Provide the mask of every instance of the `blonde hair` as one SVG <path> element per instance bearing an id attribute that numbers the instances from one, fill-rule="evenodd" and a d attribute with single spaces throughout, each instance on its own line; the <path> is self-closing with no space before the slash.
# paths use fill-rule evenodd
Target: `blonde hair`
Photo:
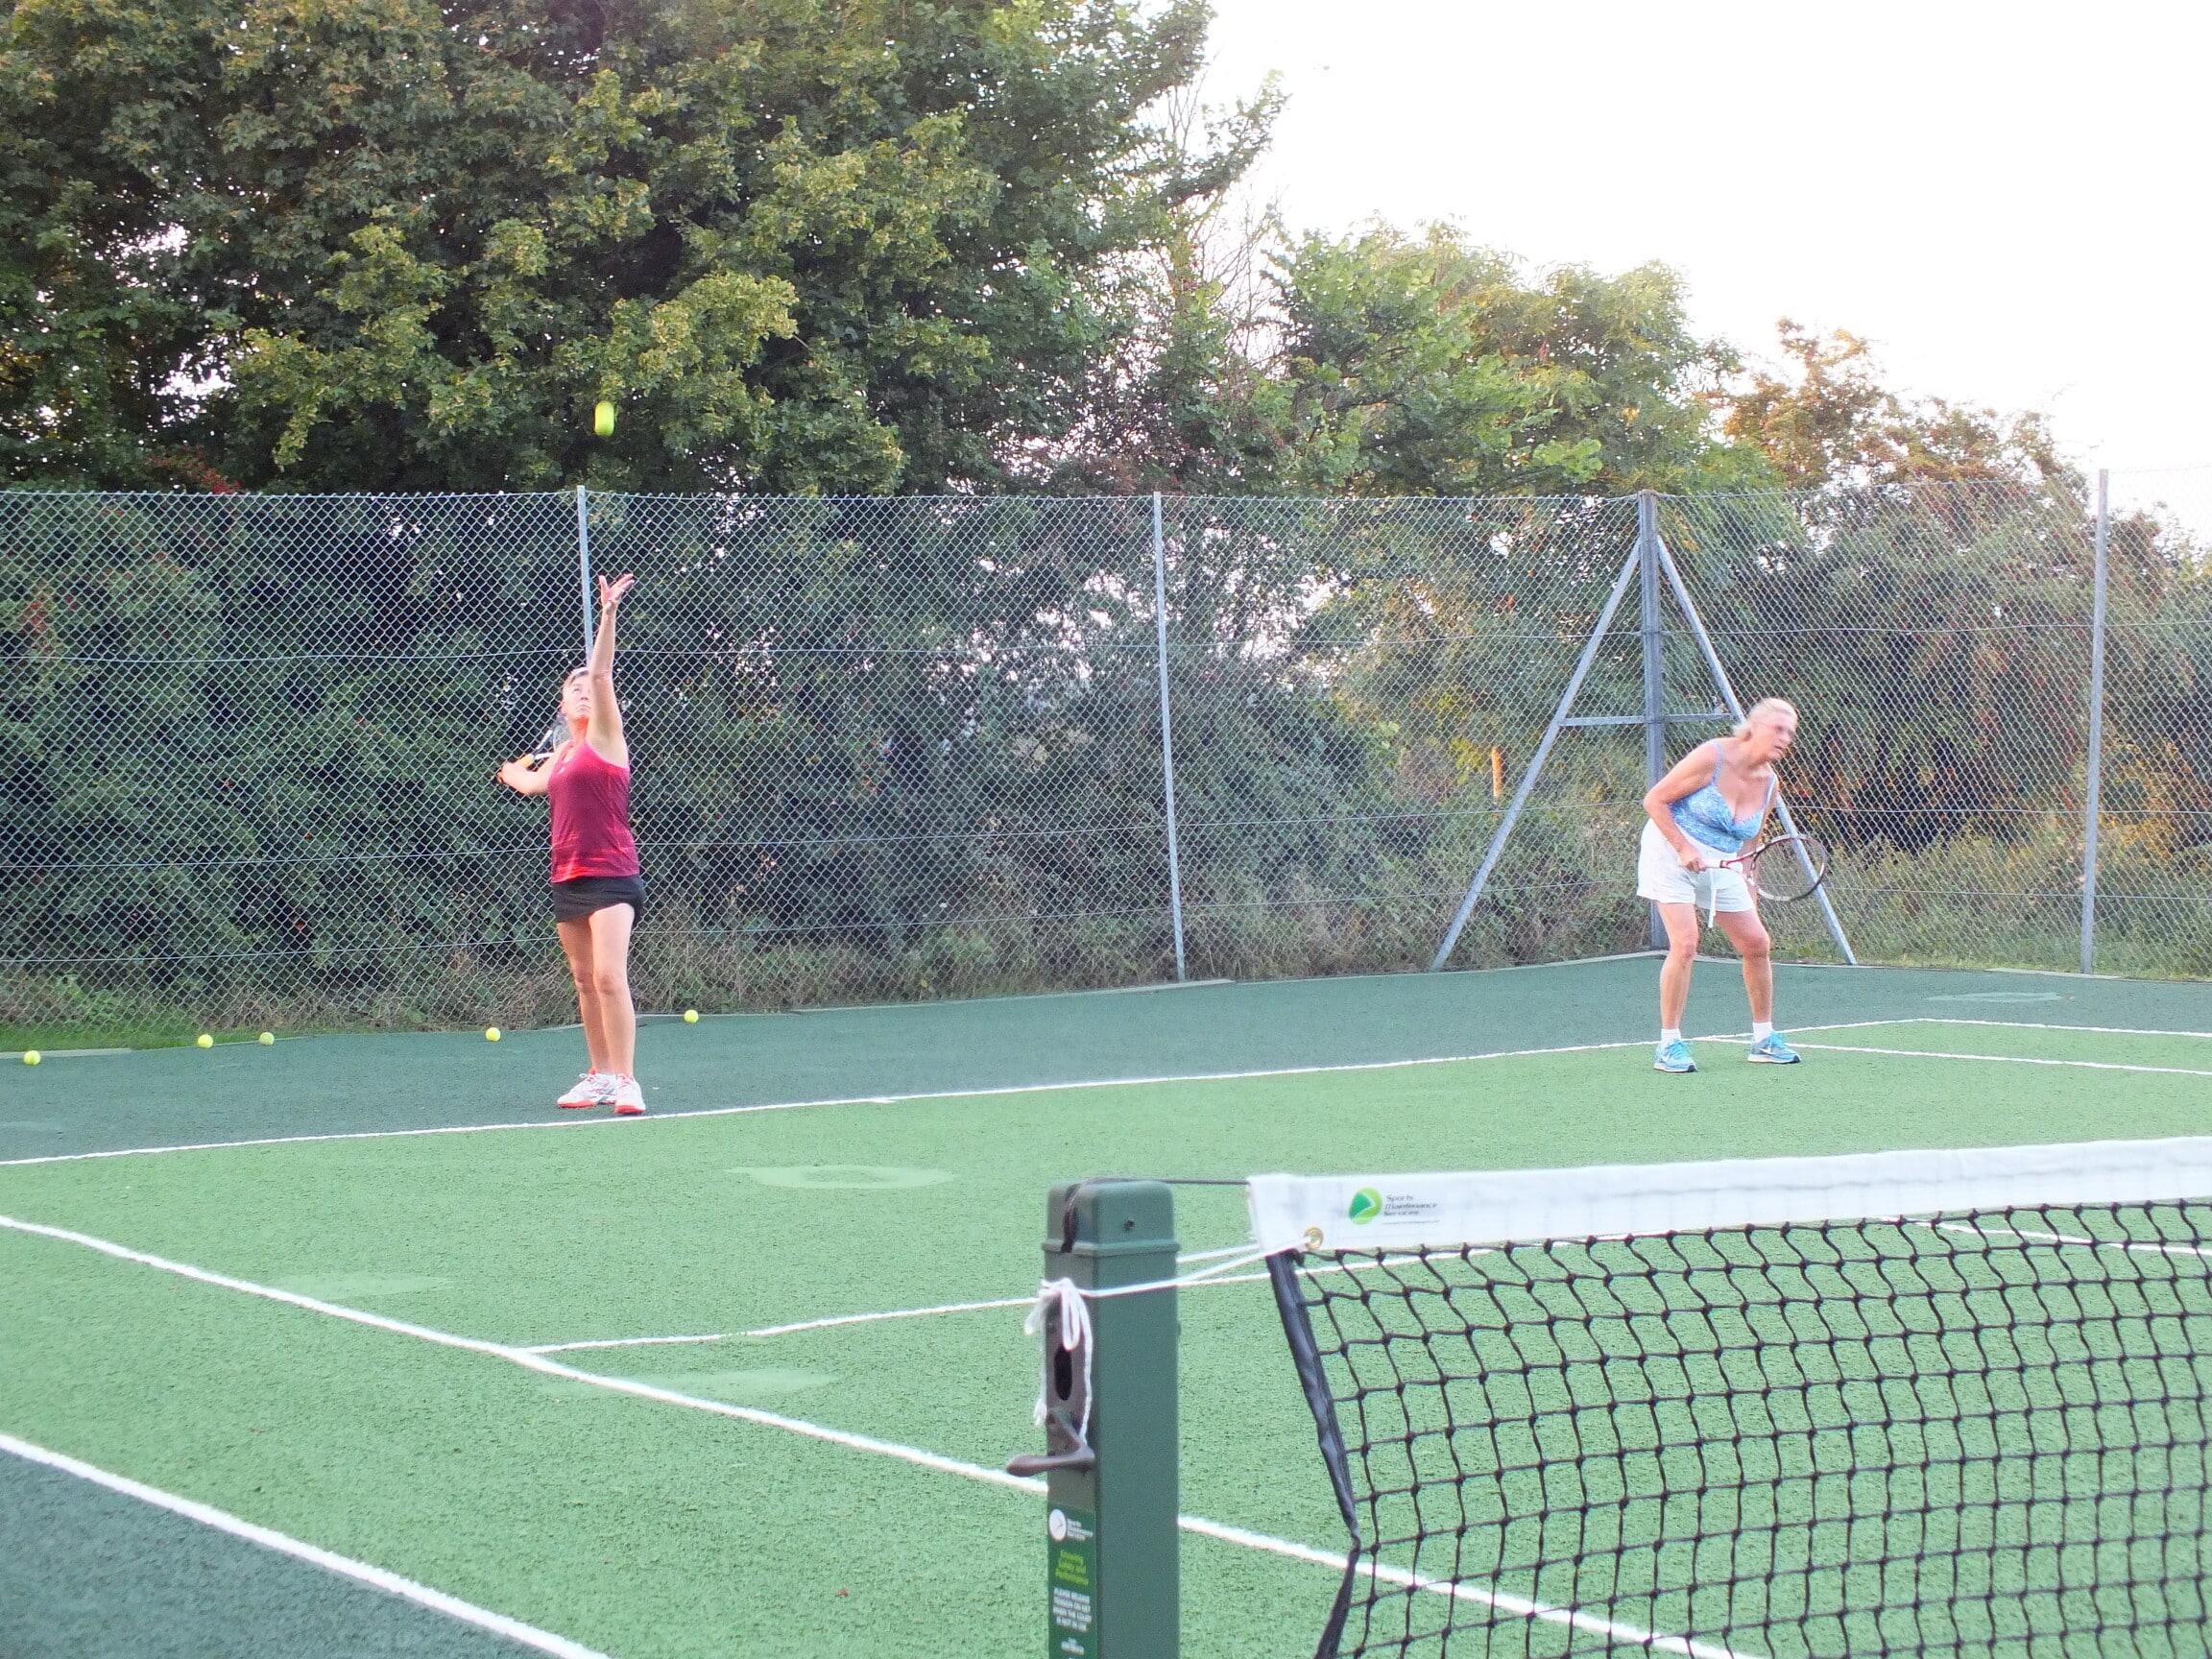
<path id="1" fill-rule="evenodd" d="M 1733 729 L 1732 735 L 1738 738 L 1745 736 L 1753 725 L 1766 716 L 1787 714 L 1794 725 L 1799 717 L 1795 706 L 1787 700 L 1776 697 L 1765 697 L 1756 702 Z"/>

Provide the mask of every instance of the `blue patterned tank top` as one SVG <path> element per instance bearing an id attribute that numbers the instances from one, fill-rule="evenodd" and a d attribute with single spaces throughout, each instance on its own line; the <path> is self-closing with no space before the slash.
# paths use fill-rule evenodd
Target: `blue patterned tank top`
<path id="1" fill-rule="evenodd" d="M 1733 808 L 1718 786 L 1723 761 L 1717 756 L 1713 779 L 1695 792 L 1671 804 L 1670 812 L 1678 828 L 1694 840 L 1733 856 L 1758 835 L 1775 792 L 1776 780 L 1769 779 L 1767 796 L 1756 812 L 1742 821 L 1734 817 Z"/>

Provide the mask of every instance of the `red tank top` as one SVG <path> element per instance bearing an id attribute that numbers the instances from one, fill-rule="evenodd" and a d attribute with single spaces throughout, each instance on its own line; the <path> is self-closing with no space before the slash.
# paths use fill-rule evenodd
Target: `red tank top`
<path id="1" fill-rule="evenodd" d="M 551 880 L 561 882 L 583 877 L 635 876 L 641 872 L 637 852 L 628 819 L 630 770 L 606 760 L 586 742 L 573 742 L 553 761 L 547 791 L 551 811 Z"/>

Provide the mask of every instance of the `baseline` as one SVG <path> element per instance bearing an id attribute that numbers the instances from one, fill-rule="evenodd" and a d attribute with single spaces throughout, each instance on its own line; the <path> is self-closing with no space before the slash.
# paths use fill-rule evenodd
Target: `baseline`
<path id="1" fill-rule="evenodd" d="M 311 1134 L 40 1155 L 0 1161 L 0 1168 L 195 1152 L 342 1142 L 529 1131 L 573 1131 L 764 1113 L 854 1106 L 880 1106 L 1059 1092 L 1144 1087 L 1397 1070 L 1648 1046 L 1643 1039 L 1325 1066 L 1319 1065 L 1217 1072 L 1094 1079 L 900 1094 L 842 1096 L 654 1113 L 632 1118 L 589 1118 Z"/>
<path id="2" fill-rule="evenodd" d="M 31 1463 L 45 1466 L 260 1547 L 292 1557 L 561 1659 L 606 1659 L 605 1655 L 573 1641 L 464 1600 L 374 1565 L 344 1556 L 191 1499 L 165 1491 L 1 1431 L 0 1451 Z"/>
<path id="3" fill-rule="evenodd" d="M 602 1128 L 617 1122 L 639 1124 L 765 1113 L 857 1106 L 880 1106 L 1071 1091 L 1149 1087 L 1385 1070 L 1647 1047 L 1647 1038 L 1393 1060 L 1198 1073 L 1177 1073 L 881 1094 L 835 1096 L 653 1113 L 632 1120 L 608 1118 L 545 1119 L 267 1137 L 41 1155 L 0 1160 L 0 1169 L 111 1159 L 369 1140 Z M 2116 1027 L 1933 1016 L 1901 1017 L 1793 1026 L 1793 1033 L 1831 1032 L 1922 1024 L 2212 1040 L 2212 1032 Z M 1745 1033 L 1713 1033 L 1691 1038 L 1694 1043 L 1743 1041 Z"/>

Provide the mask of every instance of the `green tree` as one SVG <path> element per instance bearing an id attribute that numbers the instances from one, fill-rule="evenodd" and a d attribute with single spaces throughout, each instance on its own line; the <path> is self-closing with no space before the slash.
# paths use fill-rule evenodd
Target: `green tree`
<path id="1" fill-rule="evenodd" d="M 1933 397 L 1911 399 L 1885 386 L 1868 342 L 1844 330 L 1821 336 L 1785 318 L 1778 325 L 1780 348 L 1794 369 L 1752 371 L 1727 397 L 1721 428 L 1727 437 L 1759 452 L 1786 487 L 1796 489 L 1928 482 L 2052 484 L 2079 491 L 2081 475 L 2059 453 L 2043 416 L 2032 412 L 2004 416 L 1993 410 Z"/>
<path id="2" fill-rule="evenodd" d="M 18 0 L 0 55 L 0 466 L 13 478 L 132 485 L 210 464 L 246 484 L 322 489 L 517 489 L 586 479 L 613 488 L 878 492 L 999 484 L 1006 453 L 1056 436 L 1117 320 L 1094 293 L 1098 272 L 1142 240 L 1176 195 L 1214 187 L 1224 162 L 1171 168 L 1142 113 L 1196 71 L 1205 13 L 1194 0 L 1149 12 L 1118 0 L 689 0 L 649 8 L 592 3 L 529 10 L 496 0 L 279 0 L 247 9 L 202 0 Z M 621 410 L 612 442 L 590 438 L 589 407 L 606 397 Z"/>
<path id="3" fill-rule="evenodd" d="M 1619 493 L 1647 487 L 1677 490 L 1763 480 L 1766 470 L 1751 457 L 1717 440 L 1712 408 L 1736 362 L 1726 348 L 1699 340 L 1688 326 L 1682 279 L 1665 266 L 1647 265 L 1611 278 L 1575 265 L 1532 273 L 1513 258 L 1476 247 L 1456 230 L 1434 226 L 1418 239 L 1382 226 L 1346 240 L 1309 236 L 1281 251 L 1275 278 L 1283 325 L 1275 373 L 1288 392 L 1293 490 L 1368 494 Z"/>
<path id="4" fill-rule="evenodd" d="M 1095 359 L 1084 383 L 1070 389 L 1074 410 L 1064 442 L 1040 446 L 1025 458 L 1041 488 L 1059 493 L 1168 493 L 1200 495 L 1268 493 L 1278 489 L 1287 459 L 1286 397 L 1266 358 L 1265 346 L 1277 324 L 1266 303 L 1265 268 L 1281 228 L 1272 213 L 1257 212 L 1230 189 L 1263 147 L 1282 98 L 1271 79 L 1251 101 L 1225 111 L 1209 110 L 1187 92 L 1168 99 L 1158 129 L 1160 161 L 1179 183 L 1165 200 L 1142 248 L 1115 260 L 1099 292 L 1117 319 L 1109 349 Z"/>

